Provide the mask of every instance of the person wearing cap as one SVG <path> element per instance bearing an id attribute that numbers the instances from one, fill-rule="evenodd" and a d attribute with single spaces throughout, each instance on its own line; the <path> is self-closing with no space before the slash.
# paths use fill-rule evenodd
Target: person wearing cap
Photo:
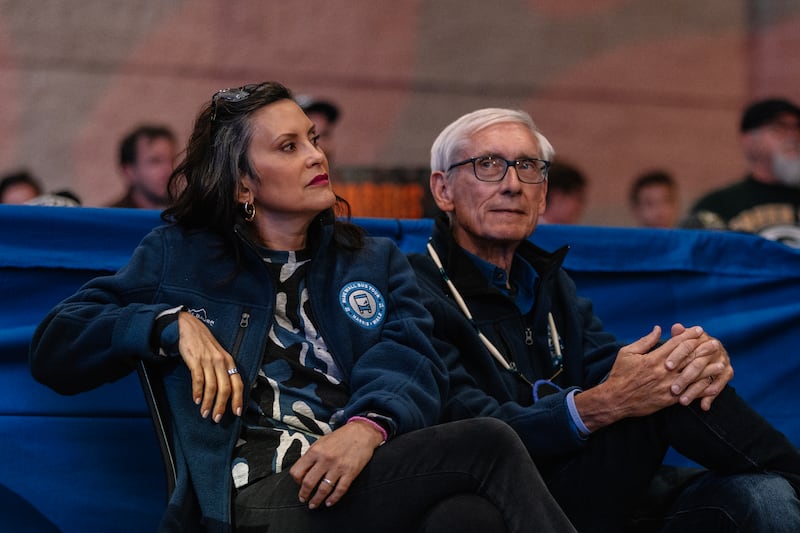
<path id="1" fill-rule="evenodd" d="M 690 211 L 690 216 L 680 224 L 687 227 L 731 230 L 752 233 L 796 247 L 800 246 L 800 107 L 787 99 L 771 98 L 754 102 L 744 110 L 740 125 L 742 151 L 747 167 L 747 174 L 741 181 L 711 192 L 696 202 Z"/>
<path id="2" fill-rule="evenodd" d="M 318 141 L 318 145 L 326 155 L 331 163 L 335 158 L 335 129 L 340 117 L 340 112 L 338 106 L 327 100 L 318 99 L 305 95 L 300 95 L 296 99 L 301 108 L 315 125 L 316 133 L 319 137 Z"/>

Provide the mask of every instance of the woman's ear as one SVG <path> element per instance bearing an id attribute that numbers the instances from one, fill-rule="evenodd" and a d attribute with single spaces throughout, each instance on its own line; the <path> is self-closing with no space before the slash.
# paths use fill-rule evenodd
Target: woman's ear
<path id="1" fill-rule="evenodd" d="M 453 211 L 452 190 L 451 184 L 445 173 L 441 171 L 433 171 L 430 177 L 430 189 L 434 200 L 436 204 L 442 211 L 447 213 Z"/>
<path id="2" fill-rule="evenodd" d="M 237 186 L 237 203 L 243 204 L 248 202 L 252 203 L 253 199 L 253 194 L 248 184 L 248 179 L 245 175 L 239 178 Z"/>

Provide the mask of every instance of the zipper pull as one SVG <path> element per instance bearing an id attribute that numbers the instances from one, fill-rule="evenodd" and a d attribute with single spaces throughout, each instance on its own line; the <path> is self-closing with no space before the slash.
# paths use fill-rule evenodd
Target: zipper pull
<path id="1" fill-rule="evenodd" d="M 530 346 L 534 344 L 532 331 L 530 327 L 526 327 L 525 332 L 525 341 L 528 346 Z"/>
<path id="2" fill-rule="evenodd" d="M 249 326 L 249 322 L 250 314 L 246 312 L 244 312 L 241 317 L 240 324 L 240 328 L 245 328 Z"/>

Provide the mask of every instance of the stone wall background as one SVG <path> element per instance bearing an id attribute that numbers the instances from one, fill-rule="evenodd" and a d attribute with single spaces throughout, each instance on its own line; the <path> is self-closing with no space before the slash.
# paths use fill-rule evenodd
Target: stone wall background
<path id="1" fill-rule="evenodd" d="M 162 121 L 186 139 L 199 106 L 218 89 L 266 79 L 280 80 L 296 92 L 323 96 L 339 103 L 344 112 L 338 132 L 337 164 L 341 167 L 416 168 L 428 165 L 430 143 L 442 127 L 461 114 L 485 106 L 517 106 L 529 111 L 556 148 L 557 155 L 582 167 L 592 183 L 585 224 L 630 225 L 626 202 L 628 182 L 640 171 L 660 167 L 672 172 L 680 182 L 685 206 L 706 191 L 739 178 L 742 173 L 737 127 L 742 107 L 754 97 L 781 95 L 800 101 L 800 2 L 796 0 L 500 0 L 493 2 L 474 0 L 343 0 L 279 2 L 267 0 L 0 0 L 0 172 L 29 167 L 50 189 L 71 188 L 89 205 L 101 205 L 122 191 L 116 162 L 117 142 L 126 131 L 141 122 Z"/>

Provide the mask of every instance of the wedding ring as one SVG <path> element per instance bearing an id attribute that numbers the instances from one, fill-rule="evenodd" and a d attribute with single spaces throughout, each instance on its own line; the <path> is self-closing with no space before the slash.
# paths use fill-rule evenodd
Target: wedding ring
<path id="1" fill-rule="evenodd" d="M 324 479 L 322 481 L 332 486 L 333 484 L 333 482 L 326 478 L 322 478 Z"/>
<path id="2" fill-rule="evenodd" d="M 233 375 L 239 373 L 239 371 L 237 367 L 232 367 L 234 368 L 227 369 L 227 371 L 228 375 L 232 376 Z"/>

